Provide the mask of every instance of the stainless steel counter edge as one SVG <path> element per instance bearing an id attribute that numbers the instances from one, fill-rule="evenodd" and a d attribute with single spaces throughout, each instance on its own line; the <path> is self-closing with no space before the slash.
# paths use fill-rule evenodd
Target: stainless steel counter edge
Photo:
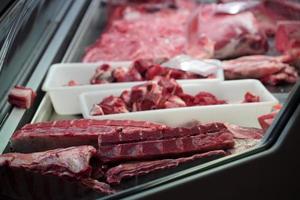
<path id="1" fill-rule="evenodd" d="M 70 7 L 68 12 L 56 32 L 43 56 L 39 62 L 31 77 L 26 86 L 31 88 L 36 91 L 39 87 L 49 67 L 52 63 L 61 47 L 65 41 L 65 37 L 61 37 L 68 34 L 74 24 L 76 17 L 86 4 L 86 1 L 74 1 L 73 5 Z M 24 115 L 26 110 L 22 109 L 14 108 L 10 114 L 7 118 L 0 131 L 0 154 L 4 151 L 13 133 L 18 126 L 21 120 Z"/>

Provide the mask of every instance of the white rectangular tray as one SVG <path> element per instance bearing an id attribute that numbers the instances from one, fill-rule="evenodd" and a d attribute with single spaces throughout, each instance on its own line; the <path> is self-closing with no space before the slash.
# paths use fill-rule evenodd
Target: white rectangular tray
<path id="1" fill-rule="evenodd" d="M 99 91 L 116 88 L 127 88 L 137 84 L 144 83 L 142 82 L 114 83 L 104 84 L 91 85 L 90 80 L 94 73 L 97 67 L 104 63 L 110 64 L 112 68 L 120 67 L 118 66 L 128 67 L 131 65 L 132 61 L 126 61 L 124 62 L 108 62 L 86 63 L 72 63 L 56 64 L 52 65 L 48 73 L 45 81 L 42 88 L 44 91 L 48 92 L 54 107 L 55 111 L 59 114 L 63 115 L 80 114 L 79 95 L 84 92 L 91 91 Z M 199 81 L 207 81 L 224 80 L 223 70 L 221 68 L 217 73 L 215 79 L 192 79 Z M 82 85 L 74 86 L 66 86 L 70 80 L 74 80 Z M 178 82 L 188 82 L 192 80 L 181 80 Z"/>
<path id="2" fill-rule="evenodd" d="M 212 93 L 219 99 L 226 100 L 229 104 L 202 106 L 198 106 L 178 108 L 144 111 L 96 116 L 90 115 L 90 110 L 93 104 L 101 102 L 106 97 L 113 95 L 119 96 L 124 89 L 115 89 L 93 92 L 85 92 L 80 95 L 80 104 L 83 116 L 86 118 L 95 119 L 122 119 L 145 120 L 160 122 L 168 122 L 168 124 L 178 125 L 178 123 L 184 121 L 188 122 L 192 119 L 199 119 L 204 122 L 215 121 L 234 122 L 239 124 L 243 122 L 247 125 L 247 117 L 256 117 L 263 114 L 269 113 L 274 105 L 278 103 L 275 97 L 257 80 L 248 79 L 248 80 L 225 81 L 203 82 L 195 82 L 191 81 L 188 83 L 179 83 L 183 88 L 184 92 L 194 95 L 201 91 L 206 91 Z M 250 103 L 241 103 L 244 99 L 244 95 L 246 92 L 250 92 L 256 95 L 260 96 L 260 102 Z"/>

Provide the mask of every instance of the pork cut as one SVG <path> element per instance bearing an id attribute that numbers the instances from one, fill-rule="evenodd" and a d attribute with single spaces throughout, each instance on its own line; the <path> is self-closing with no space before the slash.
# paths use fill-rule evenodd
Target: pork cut
<path id="1" fill-rule="evenodd" d="M 28 154 L 14 153 L 9 153 L 0 155 L 0 168 L 17 169 L 35 173 L 42 175 L 50 175 L 81 183 L 86 186 L 93 186 L 90 188 L 95 190 L 102 193 L 109 194 L 113 192 L 113 191 L 108 184 L 96 181 L 94 181 L 94 185 L 89 184 L 91 177 L 92 168 L 90 165 L 90 160 L 92 156 L 96 153 L 96 149 L 91 146 L 81 146 L 77 147 L 72 147 L 64 149 L 56 149 L 43 152 L 32 153 Z"/>
<path id="2" fill-rule="evenodd" d="M 166 159 L 150 161 L 137 162 L 127 163 L 121 164 L 111 168 L 106 172 L 107 182 L 110 184 L 119 184 L 123 179 L 136 176 L 144 175 L 155 171 L 172 168 L 176 167 L 184 163 L 191 162 L 195 160 L 199 160 L 203 161 L 203 162 L 222 157 L 226 155 L 226 152 L 222 150 L 213 150 L 215 151 L 210 151 L 205 153 L 197 154 L 191 155 L 193 156 L 179 158 L 175 159 Z"/>
<path id="3" fill-rule="evenodd" d="M 162 158 L 168 156 L 180 156 L 188 154 L 204 152 L 213 150 L 228 149 L 232 148 L 234 146 L 233 135 L 228 131 L 222 131 L 213 133 L 205 134 L 201 134 L 193 136 L 185 136 L 178 138 L 156 140 L 136 142 L 103 146 L 99 145 L 98 155 L 102 162 L 106 163 L 113 162 L 117 162 L 131 160 L 138 160 L 153 159 Z"/>
<path id="4" fill-rule="evenodd" d="M 20 152 L 28 152 L 41 151 L 58 148 L 63 148 L 72 146 L 89 145 L 98 146 L 98 139 L 99 135 L 103 134 L 122 132 L 123 128 L 126 132 L 130 129 L 136 129 L 141 130 L 150 128 L 155 129 L 165 128 L 165 125 L 158 124 L 144 121 L 122 120 L 97 120 L 79 119 L 77 120 L 67 120 L 48 122 L 43 122 L 32 124 L 28 124 L 23 127 L 19 130 L 14 133 L 11 139 L 11 145 L 14 150 Z"/>
<path id="5" fill-rule="evenodd" d="M 235 14 L 225 14 L 217 12 L 219 6 L 223 5 L 211 4 L 208 5 L 201 5 L 194 15 L 191 18 L 188 25 L 189 37 L 190 40 L 195 40 L 194 37 L 201 37 L 205 36 L 209 39 L 214 42 L 214 57 L 222 59 L 254 54 L 261 54 L 266 52 L 268 48 L 267 40 L 264 34 L 260 31 L 256 20 L 254 16 L 251 12 L 243 12 Z"/>
<path id="6" fill-rule="evenodd" d="M 36 95 L 36 94 L 31 88 L 27 88 L 22 86 L 15 86 L 15 87 L 11 89 L 8 98 L 8 102 L 12 105 L 17 106 L 15 107 L 27 109 L 31 107 L 35 99 Z"/>
<path id="7" fill-rule="evenodd" d="M 276 57 L 261 55 L 246 56 L 222 62 L 222 66 L 224 70 L 226 79 L 234 79 L 253 78 L 261 80 L 264 84 L 275 85 L 282 83 L 295 83 L 298 79 L 298 74 L 295 68 L 284 62 L 290 56 L 280 56 Z"/>

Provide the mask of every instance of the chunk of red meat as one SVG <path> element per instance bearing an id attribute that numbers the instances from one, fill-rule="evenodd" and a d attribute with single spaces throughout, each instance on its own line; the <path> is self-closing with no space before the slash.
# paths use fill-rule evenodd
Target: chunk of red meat
<path id="1" fill-rule="evenodd" d="M 246 92 L 244 96 L 244 100 L 243 103 L 260 102 L 260 97 L 253 94 L 249 92 Z"/>
<path id="2" fill-rule="evenodd" d="M 162 78 L 158 78 L 158 85 L 160 85 L 163 89 L 163 94 L 167 94 L 178 95 L 182 93 L 183 93 L 183 89 L 182 88 L 176 81 L 177 80 L 171 79 L 169 79 L 161 77 Z"/>
<path id="3" fill-rule="evenodd" d="M 194 105 L 210 105 L 221 104 L 225 104 L 226 102 L 227 101 L 217 99 L 217 97 L 210 93 L 206 92 L 199 92 L 196 96 L 195 94 L 194 101 Z"/>
<path id="4" fill-rule="evenodd" d="M 27 88 L 22 86 L 15 86 L 15 87 L 11 89 L 8 97 L 8 101 L 10 104 L 19 108 L 22 108 L 27 109 L 31 107 L 36 97 L 36 93 L 31 88 Z"/>
<path id="5" fill-rule="evenodd" d="M 121 113 L 125 113 L 129 112 L 127 108 L 126 104 L 121 98 L 113 96 L 110 96 L 106 98 L 98 105 L 102 108 L 104 114 L 110 114 Z"/>
<path id="6" fill-rule="evenodd" d="M 104 65 L 99 66 L 96 70 L 94 75 L 93 76 L 90 81 L 91 84 L 99 84 L 111 82 L 113 81 L 112 78 L 112 74 L 111 76 L 112 70 L 111 66 L 107 64 L 102 64 Z"/>

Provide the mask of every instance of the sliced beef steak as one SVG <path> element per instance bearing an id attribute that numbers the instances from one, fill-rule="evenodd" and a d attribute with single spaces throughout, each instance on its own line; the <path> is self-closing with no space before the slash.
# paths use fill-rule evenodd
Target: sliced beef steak
<path id="1" fill-rule="evenodd" d="M 212 159 L 214 159 L 225 156 L 226 152 L 222 150 L 216 150 L 200 154 L 196 154 L 189 157 L 185 157 L 174 159 L 166 159 L 150 161 L 139 162 L 125 163 L 109 169 L 106 173 L 107 181 L 110 184 L 118 184 L 125 178 L 133 177 L 147 174 L 155 171 L 172 168 L 176 167 L 184 163 L 191 162 L 195 160 L 199 160 L 208 161 Z"/>
<path id="2" fill-rule="evenodd" d="M 112 133 L 122 132 L 122 129 L 128 130 L 131 129 L 135 130 L 136 129 L 141 130 L 150 128 L 155 129 L 164 128 L 167 126 L 159 124 L 143 121 L 121 120 L 96 120 L 81 119 L 77 120 L 66 120 L 50 122 L 44 122 L 32 124 L 28 124 L 23 127 L 19 130 L 14 133 L 11 141 L 12 147 L 15 151 L 22 152 L 28 152 L 41 151 L 50 149 L 70 147 L 70 146 L 89 145 L 98 146 L 98 139 L 99 135 Z"/>
<path id="3" fill-rule="evenodd" d="M 99 150 L 98 155 L 101 160 L 106 163 L 109 162 L 117 162 L 129 160 L 138 160 L 153 159 L 160 158 L 168 156 L 180 156 L 193 153 L 202 152 L 221 149 L 229 149 L 233 147 L 234 143 L 232 134 L 228 131 L 222 131 L 213 133 L 196 135 L 197 136 L 188 136 L 177 138 L 146 141 L 129 143 L 103 146 L 99 145 Z"/>

